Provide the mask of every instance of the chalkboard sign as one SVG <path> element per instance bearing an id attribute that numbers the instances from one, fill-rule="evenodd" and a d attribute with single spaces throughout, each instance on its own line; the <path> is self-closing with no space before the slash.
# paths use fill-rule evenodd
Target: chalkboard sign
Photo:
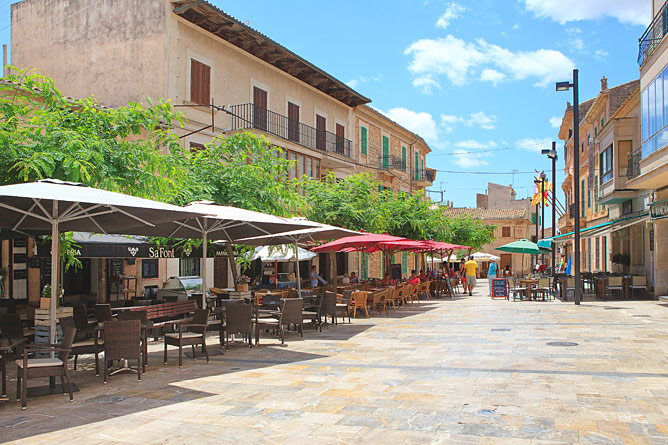
<path id="1" fill-rule="evenodd" d="M 497 278 L 492 280 L 492 299 L 499 298 L 508 299 L 508 286 L 506 278 Z"/>
<path id="2" fill-rule="evenodd" d="M 111 266 L 111 271 L 112 275 L 117 276 L 121 275 L 123 271 L 123 260 L 119 259 L 112 259 L 110 260 Z"/>
<path id="3" fill-rule="evenodd" d="M 27 279 L 27 270 L 25 269 L 14 269 L 13 272 L 13 279 L 16 280 L 23 280 Z"/>
<path id="4" fill-rule="evenodd" d="M 26 263 L 27 261 L 27 254 L 25 253 L 14 253 L 13 258 L 13 262 L 16 263 Z"/>
<path id="5" fill-rule="evenodd" d="M 451 279 L 449 277 L 445 277 L 445 281 L 447 289 L 448 292 L 451 297 L 454 298 L 454 291 L 452 285 Z"/>
<path id="6" fill-rule="evenodd" d="M 391 278 L 395 280 L 400 280 L 402 277 L 402 265 L 400 264 L 391 264 L 390 268 Z"/>
<path id="7" fill-rule="evenodd" d="M 27 246 L 27 238 L 23 237 L 19 238 L 14 238 L 13 241 L 13 246 L 18 248 Z"/>

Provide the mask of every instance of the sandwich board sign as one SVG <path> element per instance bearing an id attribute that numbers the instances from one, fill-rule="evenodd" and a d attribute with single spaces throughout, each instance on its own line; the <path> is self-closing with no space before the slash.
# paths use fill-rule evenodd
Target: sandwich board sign
<path id="1" fill-rule="evenodd" d="M 503 278 L 493 278 L 492 281 L 492 293 L 491 298 L 494 299 L 508 299 L 509 296 L 507 279 Z"/>

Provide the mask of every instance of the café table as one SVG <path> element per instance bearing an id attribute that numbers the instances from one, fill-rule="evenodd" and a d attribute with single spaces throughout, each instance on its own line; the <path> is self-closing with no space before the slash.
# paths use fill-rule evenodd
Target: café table
<path id="1" fill-rule="evenodd" d="M 520 284 L 521 285 L 525 285 L 527 289 L 527 299 L 529 300 L 536 299 L 536 288 L 538 283 L 538 279 L 525 278 L 518 280 Z"/>
<path id="2" fill-rule="evenodd" d="M 6 356 L 13 350 L 23 344 L 28 342 L 27 338 L 20 339 L 0 338 L 0 370 L 2 381 L 2 393 L 0 396 L 0 400 L 4 401 L 8 400 L 7 394 L 6 383 Z"/>

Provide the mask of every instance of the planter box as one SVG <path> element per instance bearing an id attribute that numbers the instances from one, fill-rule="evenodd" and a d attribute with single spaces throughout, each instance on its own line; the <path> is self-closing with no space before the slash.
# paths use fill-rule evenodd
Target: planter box
<path id="1" fill-rule="evenodd" d="M 47 327 L 50 326 L 49 309 L 35 309 L 35 326 L 43 326 Z M 73 316 L 73 307 L 59 307 L 56 311 L 56 322 L 62 318 L 71 317 Z M 41 299 L 44 300 L 50 301 L 50 299 Z"/>
<path id="2" fill-rule="evenodd" d="M 235 290 L 238 292 L 248 292 L 249 290 L 249 284 L 236 284 L 235 286 Z"/>

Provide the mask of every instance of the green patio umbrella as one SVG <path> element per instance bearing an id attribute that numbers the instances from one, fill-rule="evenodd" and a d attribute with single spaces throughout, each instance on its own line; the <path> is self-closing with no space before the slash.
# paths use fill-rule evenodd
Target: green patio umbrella
<path id="1" fill-rule="evenodd" d="M 517 241 L 501 246 L 495 249 L 501 251 L 514 253 L 527 254 L 535 255 L 543 253 L 537 245 L 537 244 L 530 241 L 526 239 L 522 239 Z M 522 265 L 522 271 L 524 268 L 524 259 Z"/>

